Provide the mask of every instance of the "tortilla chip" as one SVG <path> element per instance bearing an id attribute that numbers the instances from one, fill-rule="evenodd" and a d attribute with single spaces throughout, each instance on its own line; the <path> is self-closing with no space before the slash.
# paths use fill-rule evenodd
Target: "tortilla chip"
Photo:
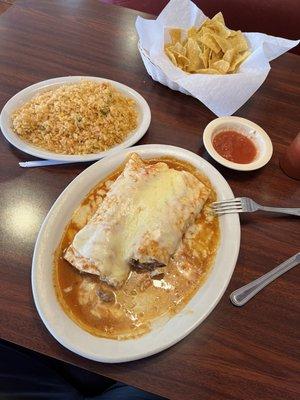
<path id="1" fill-rule="evenodd" d="M 178 53 L 184 56 L 186 55 L 186 49 L 181 43 L 177 42 L 176 43 L 173 48 L 173 51 Z"/>
<path id="2" fill-rule="evenodd" d="M 211 51 L 211 52 L 209 56 L 208 64 L 208 68 L 219 69 L 215 67 L 214 64 L 219 61 L 219 55 Z"/>
<path id="3" fill-rule="evenodd" d="M 204 44 L 216 53 L 220 53 L 218 52 L 222 49 L 221 48 L 216 41 L 213 35 L 211 34 L 204 34 L 200 39 L 203 44 Z"/>
<path id="4" fill-rule="evenodd" d="M 250 55 L 250 51 L 245 51 L 245 52 L 241 54 L 237 54 L 235 58 L 233 59 L 229 69 L 228 72 L 236 72 L 242 62 Z"/>
<path id="5" fill-rule="evenodd" d="M 211 21 L 215 21 L 220 23 L 224 25 L 225 25 L 224 17 L 223 16 L 222 12 L 220 12 L 216 14 L 211 20 Z"/>
<path id="6" fill-rule="evenodd" d="M 228 71 L 230 67 L 230 63 L 226 61 L 222 60 L 220 60 L 215 62 L 209 67 L 213 66 L 212 67 L 217 70 L 222 74 L 226 74 Z"/>
<path id="7" fill-rule="evenodd" d="M 230 45 L 229 40 L 217 35 L 215 35 L 214 38 L 218 45 L 221 49 L 223 53 L 225 53 L 232 48 L 231 43 Z"/>
<path id="8" fill-rule="evenodd" d="M 231 64 L 232 61 L 236 53 L 235 49 L 230 49 L 226 51 L 223 56 L 223 60 L 229 62 Z"/>
<path id="9" fill-rule="evenodd" d="M 177 61 L 173 53 L 170 49 L 171 48 L 165 48 L 165 52 L 172 63 L 176 66 L 177 66 Z"/>
<path id="10" fill-rule="evenodd" d="M 169 34 L 171 39 L 171 43 L 174 45 L 178 42 L 182 41 L 181 40 L 181 29 L 179 28 L 174 28 L 169 30 Z"/>
<path id="11" fill-rule="evenodd" d="M 218 13 L 211 19 L 206 19 L 200 27 L 191 26 L 186 32 L 178 28 L 173 28 L 169 31 L 171 43 L 165 45 L 165 53 L 173 64 L 184 71 L 190 73 L 225 74 L 236 72 L 241 64 L 250 54 L 248 43 L 241 31 L 237 31 L 231 30 L 225 26 L 225 22 L 222 13 Z"/>
<path id="12" fill-rule="evenodd" d="M 204 65 L 202 60 L 200 56 L 201 51 L 198 44 L 196 40 L 189 38 L 187 42 L 186 49 L 187 49 L 186 54 L 186 55 L 189 60 L 188 72 L 194 71 L 200 68 Z"/>
<path id="13" fill-rule="evenodd" d="M 189 67 L 190 61 L 188 58 L 181 54 L 176 52 L 174 52 L 174 56 L 175 56 L 177 62 L 177 66 L 180 67 L 184 70 L 185 70 L 188 65 Z"/>
<path id="14" fill-rule="evenodd" d="M 188 29 L 187 34 L 188 38 L 192 38 L 196 40 L 197 40 L 197 31 L 195 27 L 192 27 Z"/>
<path id="15" fill-rule="evenodd" d="M 204 65 L 204 68 L 208 68 L 209 64 L 210 51 L 211 51 L 208 47 L 204 46 L 204 50 L 200 55 L 201 58 Z"/>
<path id="16" fill-rule="evenodd" d="M 242 52 L 248 50 L 248 45 L 247 41 L 241 31 L 237 31 L 235 36 L 230 36 L 228 39 L 229 45 L 230 43 L 231 48 L 233 48 L 237 51 L 235 52 Z"/>

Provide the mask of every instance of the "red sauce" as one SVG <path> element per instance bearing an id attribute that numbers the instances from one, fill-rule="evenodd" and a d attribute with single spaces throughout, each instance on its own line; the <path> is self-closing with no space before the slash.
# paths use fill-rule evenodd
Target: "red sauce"
<path id="1" fill-rule="evenodd" d="M 236 163 L 245 164 L 252 162 L 255 158 L 257 151 L 256 147 L 252 140 L 248 138 L 240 133 L 233 131 L 223 131 L 216 135 L 213 140 L 213 146 L 218 153 L 224 158 L 228 160 Z"/>

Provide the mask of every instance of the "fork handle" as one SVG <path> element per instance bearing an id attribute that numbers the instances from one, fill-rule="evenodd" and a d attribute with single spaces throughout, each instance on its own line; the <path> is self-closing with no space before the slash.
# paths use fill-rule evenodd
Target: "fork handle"
<path id="1" fill-rule="evenodd" d="M 272 212 L 281 213 L 293 215 L 300 216 L 300 208 L 291 208 L 275 207 L 271 207 L 263 206 L 259 205 L 259 209 L 263 211 L 267 211 Z"/>
<path id="2" fill-rule="evenodd" d="M 299 252 L 273 269 L 267 273 L 246 285 L 238 289 L 231 293 L 230 298 L 233 304 L 237 306 L 242 306 L 245 304 L 261 290 L 270 283 L 283 274 L 292 268 L 300 263 L 300 252 Z"/>

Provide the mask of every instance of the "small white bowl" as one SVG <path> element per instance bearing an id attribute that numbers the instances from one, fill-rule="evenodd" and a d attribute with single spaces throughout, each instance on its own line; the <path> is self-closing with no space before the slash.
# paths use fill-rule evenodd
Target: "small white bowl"
<path id="1" fill-rule="evenodd" d="M 244 171 L 249 171 L 259 169 L 268 163 L 273 153 L 273 145 L 267 133 L 258 125 L 246 119 L 238 117 L 231 116 L 229 117 L 220 117 L 210 122 L 206 127 L 203 134 L 203 140 L 205 148 L 212 158 L 222 165 L 235 170 Z M 232 130 L 240 133 L 252 140 L 257 148 L 257 154 L 255 158 L 251 163 L 243 164 L 233 162 L 226 159 L 217 152 L 213 146 L 213 138 L 219 133 L 223 131 L 228 131 Z"/>

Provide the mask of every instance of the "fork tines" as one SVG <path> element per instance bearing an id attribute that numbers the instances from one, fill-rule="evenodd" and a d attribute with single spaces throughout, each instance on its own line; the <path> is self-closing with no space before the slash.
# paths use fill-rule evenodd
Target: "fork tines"
<path id="1" fill-rule="evenodd" d="M 218 215 L 224 214 L 242 212 L 243 210 L 241 199 L 237 198 L 233 198 L 235 199 L 225 200 L 221 201 L 212 203 L 212 208 L 214 212 Z"/>

